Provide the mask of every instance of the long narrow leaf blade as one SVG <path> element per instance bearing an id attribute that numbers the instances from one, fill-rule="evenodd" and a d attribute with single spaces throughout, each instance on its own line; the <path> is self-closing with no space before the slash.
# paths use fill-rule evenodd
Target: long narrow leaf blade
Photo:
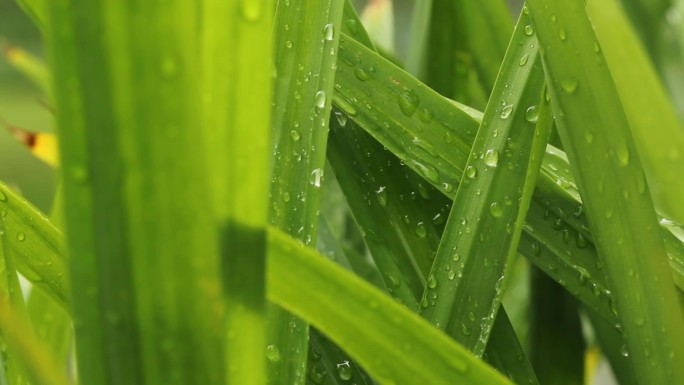
<path id="1" fill-rule="evenodd" d="M 532 194 L 552 123 L 549 107 L 542 99 L 544 76 L 539 62 L 524 62 L 525 58 L 536 57 L 537 49 L 525 31 L 525 26 L 532 21 L 522 13 L 503 63 L 500 76 L 495 86 L 469 157 L 464 175 L 458 188 L 444 234 L 437 253 L 423 301 L 422 315 L 479 356 L 483 354 L 503 295 L 510 267 L 515 256 L 523 223 Z"/>
<path id="2" fill-rule="evenodd" d="M 211 129 L 211 136 L 206 138 L 207 164 L 210 170 L 210 183 L 213 196 L 213 208 L 219 233 L 225 310 L 225 382 L 229 384 L 263 384 L 266 379 L 266 361 L 264 353 L 266 338 L 265 263 L 265 228 L 267 221 L 270 161 L 272 46 L 273 15 L 271 1 L 263 1 L 257 4 L 236 6 L 234 1 L 205 1 L 203 8 L 203 33 L 202 37 L 204 60 L 202 64 L 204 79 L 204 124 Z"/>
<path id="3" fill-rule="evenodd" d="M 61 0 L 49 2 L 48 40 L 56 100 L 70 257 L 70 279 L 80 382 L 98 384 L 165 384 L 223 383 L 223 363 L 220 333 L 220 288 L 217 244 L 204 161 L 204 136 L 199 99 L 200 84 L 194 75 L 199 72 L 196 44 L 198 40 L 198 9 L 192 2 L 168 1 L 163 7 L 147 2 L 133 4 L 106 0 L 85 2 Z"/>
<path id="4" fill-rule="evenodd" d="M 320 188 L 323 180 L 331 103 L 343 6 L 343 0 L 327 0 L 305 4 L 301 2 L 277 2 L 275 29 L 278 33 L 275 43 L 275 64 L 277 76 L 275 82 L 273 115 L 274 153 L 271 188 L 270 222 L 306 244 L 315 244 L 320 204 Z M 268 361 L 268 384 L 286 383 L 296 385 L 303 385 L 305 380 L 308 333 L 308 324 L 275 306 L 268 306 L 268 324 L 267 349 L 280 352 L 281 359 Z"/>
<path id="5" fill-rule="evenodd" d="M 459 380 L 469 384 L 511 384 L 506 379 L 421 319 L 416 315 L 370 285 L 278 231 L 269 231 L 269 298 L 291 311 L 308 320 L 352 355 L 375 379 L 386 384 L 420 385 L 424 384 L 445 385 Z"/>
<path id="6" fill-rule="evenodd" d="M 644 165 L 650 190 L 659 209 L 679 223 L 684 223 L 684 207 L 681 203 L 681 191 L 684 191 L 684 180 L 681 176 L 681 171 L 684 167 L 684 128 L 657 74 L 619 4 L 616 0 L 594 1 L 588 1 L 587 11 L 590 15 L 607 63 L 610 69 L 632 130 L 636 145 Z"/>
<path id="7" fill-rule="evenodd" d="M 610 74 L 597 47 L 596 38 L 581 1 L 530 0 L 529 4 L 542 47 L 542 51 L 561 137 L 568 152 L 570 164 L 577 179 L 599 254 L 604 264 L 629 352 L 636 357 L 633 361 L 637 378 L 644 383 L 678 383 L 684 381 L 684 368 L 677 361 L 684 355 L 684 329 L 682 316 L 668 268 L 665 249 L 658 228 L 652 202 L 646 186 L 639 156 L 636 151 L 625 115 Z M 660 364 L 654 369 L 649 362 L 654 360 Z"/>

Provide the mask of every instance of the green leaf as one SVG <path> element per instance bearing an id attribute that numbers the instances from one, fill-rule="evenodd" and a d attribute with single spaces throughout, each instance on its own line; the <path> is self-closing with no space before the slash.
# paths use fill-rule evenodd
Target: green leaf
<path id="1" fill-rule="evenodd" d="M 277 2 L 275 29 L 278 33 L 275 42 L 275 58 L 276 74 L 273 109 L 274 155 L 270 200 L 270 222 L 306 244 L 315 244 L 316 240 L 320 202 L 320 189 L 324 175 L 326 146 L 333 88 L 343 7 L 343 0 L 327 0 L 306 5 L 299 3 Z M 307 356 L 308 324 L 275 306 L 268 306 L 268 324 L 267 349 L 280 351 L 282 359 L 268 361 L 268 380 L 270 384 L 286 383 L 303 385 L 305 380 Z"/>
<path id="2" fill-rule="evenodd" d="M 676 383 L 684 381 L 684 368 L 675 363 L 684 353 L 684 327 L 656 217 L 641 165 L 617 91 L 596 42 L 596 38 L 581 1 L 563 1 L 529 0 L 529 6 L 538 33 L 560 134 L 567 152 L 573 172 L 576 176 L 599 254 L 605 269 L 630 354 L 637 358 L 633 360 L 636 376 L 642 383 Z M 652 367 L 649 362 L 659 362 L 658 367 Z"/>
<path id="3" fill-rule="evenodd" d="M 331 132 L 327 156 L 373 259 L 381 272 L 384 284 L 393 297 L 411 309 L 416 309 L 425 286 L 425 276 L 431 264 L 431 257 L 435 251 L 448 202 L 412 171 L 400 164 L 399 160 L 365 132 L 352 120 L 354 111 L 335 110 L 335 119 L 331 120 Z M 351 7 L 346 5 L 344 30 L 355 34 L 365 46 L 373 48 Z M 357 78 L 368 80 L 375 75 L 370 71 L 356 73 Z"/>
<path id="4" fill-rule="evenodd" d="M 199 59 L 196 54 L 198 10 L 195 4 L 181 1 L 166 2 L 162 9 L 155 3 L 132 4 L 106 0 L 83 3 L 69 0 L 49 1 L 48 46 L 51 58 L 58 122 L 70 260 L 71 303 L 74 317 L 79 378 L 83 383 L 104 384 L 159 383 L 174 384 L 223 383 L 222 334 L 218 247 L 204 158 L 204 133 L 199 98 Z"/>
<path id="5" fill-rule="evenodd" d="M 16 0 L 17 3 L 28 16 L 32 19 L 34 23 L 44 31 L 48 20 L 48 14 L 47 7 L 45 4 L 45 0 Z"/>
<path id="6" fill-rule="evenodd" d="M 384 384 L 451 384 L 455 381 L 462 381 L 469 384 L 510 384 L 510 382 L 416 315 L 356 276 L 347 272 L 279 231 L 269 231 L 269 263 L 268 270 L 270 299 L 310 322 L 342 347 L 364 367 L 372 377 Z"/>
<path id="7" fill-rule="evenodd" d="M 530 327 L 531 331 L 530 356 L 541 383 L 546 384 L 557 384 L 580 385 L 584 384 L 584 365 L 585 345 L 576 301 L 558 284 L 537 268 L 533 268 L 531 276 L 531 292 L 533 311 Z"/>
<path id="8" fill-rule="evenodd" d="M 532 21 L 522 13 L 501 69 L 501 74 L 495 85 L 463 174 L 431 272 L 420 312 L 423 316 L 479 356 L 483 354 L 502 299 L 521 233 L 524 219 L 528 208 L 552 123 L 552 119 L 548 104 L 541 99 L 544 80 L 541 64 L 536 61 L 526 62 L 530 56 L 536 57 L 536 49 L 524 27 Z"/>
<path id="9" fill-rule="evenodd" d="M 19 277 L 16 270 L 13 256 L 9 250 L 6 240 L 8 236 L 6 232 L 4 217 L 0 214 L 0 307 L 11 308 L 16 317 L 16 321 L 28 325 L 27 332 L 32 334 L 26 309 L 23 292 L 19 282 Z M 26 368 L 22 360 L 27 358 L 22 356 L 21 351 L 17 351 L 20 347 L 14 346 L 21 337 L 9 335 L 12 331 L 7 327 L 5 323 L 0 320 L 0 349 L 2 349 L 3 354 L 1 358 L 4 369 L 1 374 L 0 381 L 18 385 L 28 384 L 27 373 Z M 6 352 L 8 343 L 13 351 Z"/>
<path id="10" fill-rule="evenodd" d="M 0 332 L 7 343 L 9 347 L 9 353 L 12 354 L 13 358 L 19 360 L 25 368 L 33 384 L 38 385 L 68 385 L 69 382 L 60 366 L 55 363 L 47 350 L 42 346 L 41 341 L 37 339 L 26 320 L 18 314 L 14 307 L 9 304 L 5 298 L 0 298 Z"/>
<path id="11" fill-rule="evenodd" d="M 415 3 L 412 14 L 411 33 L 405 69 L 418 78 L 424 78 L 424 70 L 428 45 L 428 36 L 431 29 L 431 24 L 433 12 L 433 8 L 435 5 L 433 0 L 424 0 Z M 441 2 L 438 0 L 437 3 Z"/>
<path id="12" fill-rule="evenodd" d="M 4 183 L 0 182 L 0 213 L 4 213 L 4 222 L 7 233 L 6 242 L 10 252 L 16 256 L 15 263 L 19 272 L 36 286 L 52 297 L 66 310 L 66 297 L 68 290 L 68 284 L 66 274 L 66 262 L 64 258 L 63 236 L 60 231 L 51 224 L 47 218 L 28 202 L 10 189 Z"/>
<path id="13" fill-rule="evenodd" d="M 592 22 L 629 122 L 635 142 L 644 166 L 649 187 L 658 208 L 665 214 L 679 223 L 684 223 L 684 207 L 681 203 L 681 191 L 684 191 L 684 180 L 681 176 L 681 171 L 684 167 L 684 128 L 656 72 L 619 4 L 616 0 L 588 1 L 587 12 L 592 16 Z"/>
<path id="14" fill-rule="evenodd" d="M 518 384 L 539 384 L 535 373 L 519 340 L 504 308 L 502 306 L 497 313 L 496 319 L 491 331 L 486 351 L 482 357 L 485 361 L 507 376 L 514 382 Z"/>
<path id="15" fill-rule="evenodd" d="M 450 103 L 405 73 L 377 55 L 354 43 L 351 39 L 343 38 L 341 42 L 335 101 L 356 122 L 403 161 L 446 195 L 453 198 L 456 183 L 462 175 L 479 119 L 478 113 L 459 104 Z M 605 293 L 600 284 L 594 285 L 594 276 L 588 276 L 583 272 L 596 270 L 596 255 L 590 246 L 593 242 L 581 202 L 564 153 L 548 145 L 531 208 L 538 213 L 528 218 L 522 245 L 528 245 L 523 253 L 559 282 L 567 284 L 571 293 L 582 293 L 580 299 L 591 301 L 593 307 L 601 310 L 607 320 L 615 317 L 608 309 L 610 304 L 601 293 Z M 576 252 L 595 256 L 578 265 L 568 255 Z M 684 254 L 673 248 L 667 248 L 674 261 L 684 260 Z M 371 67 L 375 72 L 372 78 L 354 76 L 357 72 L 371 73 Z M 419 103 L 415 109 L 409 107 L 408 101 Z M 369 85 L 375 88 L 371 95 L 365 91 Z M 553 254 L 539 253 L 546 246 Z M 372 110 L 365 109 L 364 105 L 374 105 Z M 556 260 L 567 261 L 558 266 Z M 593 300 L 592 293 L 600 293 Z"/>
<path id="16" fill-rule="evenodd" d="M 263 384 L 266 380 L 266 361 L 264 353 L 266 337 L 265 265 L 266 261 L 265 228 L 267 222 L 271 139 L 272 60 L 273 26 L 272 1 L 236 6 L 235 2 L 217 1 L 205 1 L 203 5 L 202 43 L 204 86 L 204 123 L 210 135 L 205 136 L 213 208 L 220 239 L 223 298 L 225 302 L 224 348 L 225 352 L 225 384 Z"/>

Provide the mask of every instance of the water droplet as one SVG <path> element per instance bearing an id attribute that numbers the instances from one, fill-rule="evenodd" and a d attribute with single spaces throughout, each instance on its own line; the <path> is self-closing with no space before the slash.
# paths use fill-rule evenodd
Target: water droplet
<path id="1" fill-rule="evenodd" d="M 627 346 L 624 344 L 623 344 L 620 350 L 621 355 L 625 357 L 627 357 L 629 356 L 629 352 Z"/>
<path id="2" fill-rule="evenodd" d="M 254 23 L 260 20 L 264 12 L 263 11 L 264 6 L 263 5 L 264 2 L 259 0 L 242 0 L 240 3 L 240 14 L 243 19 L 244 20 L 249 23 Z"/>
<path id="3" fill-rule="evenodd" d="M 4 191 L 0 190 L 0 201 L 5 202 L 7 202 L 8 199 L 6 193 Z"/>
<path id="4" fill-rule="evenodd" d="M 372 76 L 367 72 L 363 69 L 359 67 L 357 67 L 354 71 L 355 76 L 358 80 L 365 81 L 372 79 Z"/>
<path id="5" fill-rule="evenodd" d="M 341 127 L 345 127 L 347 123 L 348 119 L 348 116 L 345 114 L 339 111 L 335 111 L 334 113 L 337 120 Z"/>
<path id="6" fill-rule="evenodd" d="M 89 175 L 88 171 L 85 167 L 79 166 L 75 166 L 70 169 L 70 174 L 74 181 L 80 184 L 82 184 L 86 183 L 89 179 Z"/>
<path id="7" fill-rule="evenodd" d="M 519 65 L 522 66 L 526 65 L 529 59 L 529 54 L 524 54 L 526 55 L 522 56 L 519 62 Z"/>
<path id="8" fill-rule="evenodd" d="M 340 379 L 344 381 L 349 381 L 352 377 L 352 370 L 350 366 L 348 361 L 344 361 L 343 363 L 337 364 L 337 368 L 338 374 Z"/>
<path id="9" fill-rule="evenodd" d="M 416 226 L 415 231 L 416 235 L 420 238 L 425 238 L 427 233 L 426 227 L 424 223 L 422 222 L 418 222 Z"/>
<path id="10" fill-rule="evenodd" d="M 507 119 L 511 114 L 513 110 L 513 105 L 507 105 L 503 107 L 503 108 L 500 115 L 501 119 Z"/>
<path id="11" fill-rule="evenodd" d="M 350 102 L 344 98 L 338 98 L 336 101 L 336 105 L 345 113 L 349 116 L 353 116 L 352 117 L 357 115 L 357 111 L 355 106 Z"/>
<path id="12" fill-rule="evenodd" d="M 429 123 L 434 119 L 434 115 L 431 110 L 430 110 L 426 108 L 422 108 L 419 113 L 419 117 L 421 121 L 425 123 Z"/>
<path id="13" fill-rule="evenodd" d="M 316 93 L 314 102 L 316 107 L 321 109 L 325 107 L 326 101 L 326 94 L 325 92 L 321 90 Z"/>
<path id="14" fill-rule="evenodd" d="M 497 202 L 493 202 L 492 204 L 491 202 L 490 208 L 489 210 L 491 215 L 496 218 L 502 217 L 503 211 L 500 204 Z"/>
<path id="15" fill-rule="evenodd" d="M 289 40 L 287 40 L 285 44 L 287 49 L 292 48 L 293 45 L 291 41 Z"/>
<path id="16" fill-rule="evenodd" d="M 266 351 L 266 356 L 269 361 L 276 362 L 280 360 L 280 353 L 279 348 L 275 345 L 272 344 L 267 346 Z"/>
<path id="17" fill-rule="evenodd" d="M 575 237 L 576 245 L 579 248 L 585 248 L 588 246 L 589 242 L 583 234 L 579 232 L 577 232 Z"/>
<path id="18" fill-rule="evenodd" d="M 282 198 L 283 196 L 283 201 L 285 202 L 289 202 L 291 198 L 290 194 L 288 192 L 284 192 Z"/>
<path id="19" fill-rule="evenodd" d="M 561 41 L 565 41 L 567 37 L 567 35 L 565 29 L 561 28 L 559 31 L 559 37 Z"/>
<path id="20" fill-rule="evenodd" d="M 625 166 L 629 165 L 630 159 L 630 153 L 628 148 L 625 144 L 625 146 L 619 146 L 616 151 L 617 159 L 620 165 Z"/>
<path id="21" fill-rule="evenodd" d="M 497 167 L 499 159 L 499 151 L 494 149 L 488 149 L 485 154 L 483 158 L 484 164 L 490 167 Z"/>
<path id="22" fill-rule="evenodd" d="M 471 334 L 471 330 L 469 326 L 464 323 L 462 323 L 461 326 L 461 331 L 463 335 L 468 336 Z"/>
<path id="23" fill-rule="evenodd" d="M 333 24 L 329 23 L 330 24 L 326 24 L 323 30 L 323 35 L 326 41 L 332 41 L 334 37 L 334 28 Z"/>
<path id="24" fill-rule="evenodd" d="M 538 119 L 539 111 L 539 110 L 537 106 L 530 106 L 526 111 L 525 116 L 526 120 L 531 123 L 536 123 Z"/>
<path id="25" fill-rule="evenodd" d="M 346 21 L 347 26 L 352 34 L 358 33 L 358 25 L 356 20 L 351 18 Z"/>
<path id="26" fill-rule="evenodd" d="M 397 288 L 401 286 L 401 281 L 398 276 L 392 273 L 389 273 L 387 276 L 389 280 L 392 287 Z"/>
<path id="27" fill-rule="evenodd" d="M 535 255 L 538 256 L 541 254 L 541 249 L 539 243 L 535 242 L 532 245 L 532 250 Z"/>
<path id="28" fill-rule="evenodd" d="M 413 162 L 414 165 L 419 173 L 423 176 L 429 181 L 435 183 L 439 183 L 439 173 L 434 167 L 417 162 Z"/>
<path id="29" fill-rule="evenodd" d="M 312 171 L 310 178 L 310 182 L 313 186 L 317 188 L 320 187 L 322 178 L 323 178 L 323 170 L 319 168 L 317 168 Z"/>
<path id="30" fill-rule="evenodd" d="M 618 316 L 618 313 L 617 308 L 615 302 L 612 298 L 610 298 L 609 303 L 609 308 L 611 312 L 613 315 Z"/>
<path id="31" fill-rule="evenodd" d="M 634 323 L 638 326 L 643 326 L 645 324 L 645 320 L 643 316 L 642 315 L 638 315 L 634 320 Z"/>
<path id="32" fill-rule="evenodd" d="M 16 237 L 19 242 L 23 242 L 25 239 L 25 234 L 23 232 L 19 232 Z"/>
<path id="33" fill-rule="evenodd" d="M 586 129 L 588 130 L 584 130 L 584 135 L 585 141 L 589 144 L 593 142 L 594 138 L 594 137 L 593 133 L 590 130 Z"/>
<path id="34" fill-rule="evenodd" d="M 384 207 L 387 205 L 387 194 L 384 186 L 381 186 L 376 192 L 376 196 L 381 206 Z"/>
<path id="35" fill-rule="evenodd" d="M 419 102 L 419 98 L 413 90 L 405 90 L 398 95 L 398 102 L 400 109 L 405 116 L 411 117 L 415 112 L 418 106 Z"/>
<path id="36" fill-rule="evenodd" d="M 566 77 L 562 79 L 560 83 L 561 87 L 565 92 L 569 93 L 573 93 L 577 90 L 578 86 L 578 81 L 576 78 L 572 77 Z"/>
<path id="37" fill-rule="evenodd" d="M 430 275 L 428 279 L 428 284 L 427 282 L 428 287 L 432 289 L 436 288 L 437 284 L 437 282 L 434 276 L 435 275 Z"/>
<path id="38" fill-rule="evenodd" d="M 453 280 L 454 279 L 456 274 L 455 273 L 453 270 L 450 270 L 448 273 L 448 278 L 449 280 Z"/>
<path id="39" fill-rule="evenodd" d="M 298 141 L 300 139 L 300 135 L 298 131 L 295 130 L 291 130 L 290 132 L 290 136 L 293 141 Z"/>
<path id="40" fill-rule="evenodd" d="M 475 167 L 471 166 L 467 166 L 465 173 L 468 178 L 473 179 L 477 176 L 477 170 Z"/>
<path id="41" fill-rule="evenodd" d="M 524 32 L 527 36 L 531 36 L 534 32 L 534 29 L 532 25 L 529 24 L 524 27 Z"/>

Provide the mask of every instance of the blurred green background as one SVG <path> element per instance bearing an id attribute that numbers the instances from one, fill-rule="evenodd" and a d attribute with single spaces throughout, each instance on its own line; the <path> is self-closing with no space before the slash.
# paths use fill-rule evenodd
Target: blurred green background
<path id="1" fill-rule="evenodd" d="M 50 207 L 54 190 L 54 172 L 50 167 L 38 160 L 3 127 L 0 131 L 0 179 L 20 192 L 46 213 Z M 52 113 L 40 103 L 47 101 L 45 94 L 22 76 L 18 71 L 11 67 L 4 58 L 0 60 L 0 122 L 5 122 L 18 127 L 33 131 L 52 131 Z M 27 50 L 43 57 L 39 31 L 16 4 L 13 0 L 0 0 L 0 39 Z"/>

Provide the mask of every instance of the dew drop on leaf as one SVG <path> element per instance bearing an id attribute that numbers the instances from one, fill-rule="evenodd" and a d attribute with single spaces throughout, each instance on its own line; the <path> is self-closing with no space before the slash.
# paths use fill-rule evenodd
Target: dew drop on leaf
<path id="1" fill-rule="evenodd" d="M 538 119 L 539 110 L 537 106 L 530 106 L 526 111 L 525 115 L 525 119 L 529 122 L 532 123 L 536 123 Z"/>
<path id="2" fill-rule="evenodd" d="M 420 238 L 425 238 L 427 233 L 425 224 L 422 222 L 418 222 L 416 226 L 415 231 L 416 235 Z"/>
<path id="3" fill-rule="evenodd" d="M 472 166 L 468 166 L 465 171 L 466 176 L 471 179 L 474 179 L 477 175 L 477 170 L 476 168 Z"/>
<path id="4" fill-rule="evenodd" d="M 413 90 L 405 90 L 398 95 L 398 102 L 400 109 L 405 116 L 411 117 L 415 112 L 418 106 L 419 102 L 419 98 Z"/>
<path id="5" fill-rule="evenodd" d="M 334 38 L 334 28 L 333 24 L 329 23 L 330 24 L 326 24 L 323 30 L 323 35 L 326 41 L 332 41 Z"/>
<path id="6" fill-rule="evenodd" d="M 490 208 L 489 210 L 491 215 L 496 218 L 502 217 L 503 211 L 500 204 L 497 202 L 493 202 L 492 204 L 491 202 Z"/>
<path id="7" fill-rule="evenodd" d="M 534 32 L 534 29 L 532 25 L 529 24 L 524 27 L 524 32 L 527 36 L 531 36 Z"/>
<path id="8" fill-rule="evenodd" d="M 513 105 L 507 105 L 503 107 L 503 108 L 500 115 L 501 119 L 507 119 L 511 114 L 513 110 Z"/>
<path id="9" fill-rule="evenodd" d="M 323 91 L 318 91 L 315 96 L 315 105 L 316 107 L 321 109 L 325 107 L 326 101 L 326 93 Z"/>
<path id="10" fill-rule="evenodd" d="M 300 135 L 298 131 L 295 130 L 291 130 L 290 132 L 290 136 L 293 141 L 298 141 L 300 139 Z"/>
<path id="11" fill-rule="evenodd" d="M 377 199 L 381 206 L 384 207 L 387 205 L 387 194 L 384 186 L 381 186 L 376 192 Z"/>
<path id="12" fill-rule="evenodd" d="M 341 127 L 345 127 L 348 121 L 348 116 L 345 114 L 339 111 L 335 111 L 334 113 L 337 120 Z"/>
<path id="13" fill-rule="evenodd" d="M 484 163 L 488 166 L 491 167 L 497 167 L 499 159 L 499 151 L 494 149 L 491 149 L 487 150 L 483 158 Z"/>
<path id="14" fill-rule="evenodd" d="M 575 92 L 577 89 L 579 84 L 577 79 L 573 77 L 564 77 L 560 82 L 561 87 L 565 92 L 570 94 Z"/>
<path id="15" fill-rule="evenodd" d="M 254 23 L 260 20 L 263 14 L 264 2 L 260 0 L 242 0 L 240 3 L 240 14 L 243 19 L 244 20 L 249 23 Z"/>
<path id="16" fill-rule="evenodd" d="M 279 348 L 275 345 L 272 344 L 267 346 L 266 351 L 266 356 L 268 360 L 272 362 L 276 362 L 280 361 L 280 357 L 281 359 Z"/>
<path id="17" fill-rule="evenodd" d="M 625 357 L 627 357 L 629 356 L 629 352 L 626 345 L 623 344 L 620 350 L 621 355 Z"/>
<path id="18" fill-rule="evenodd" d="M 317 188 L 321 186 L 321 181 L 323 177 L 323 170 L 319 168 L 317 168 L 312 171 L 310 178 L 310 182 L 313 186 Z"/>
<path id="19" fill-rule="evenodd" d="M 365 81 L 370 80 L 372 77 L 369 73 L 364 70 L 364 69 L 357 67 L 354 71 L 355 76 L 358 80 Z"/>
<path id="20" fill-rule="evenodd" d="M 338 374 L 340 379 L 344 381 L 349 381 L 352 377 L 352 370 L 350 366 L 348 361 L 344 361 L 343 363 L 337 364 L 337 368 Z"/>
<path id="21" fill-rule="evenodd" d="M 427 283 L 428 287 L 432 289 L 436 288 L 437 284 L 437 282 L 434 276 L 435 275 L 430 275 Z"/>

